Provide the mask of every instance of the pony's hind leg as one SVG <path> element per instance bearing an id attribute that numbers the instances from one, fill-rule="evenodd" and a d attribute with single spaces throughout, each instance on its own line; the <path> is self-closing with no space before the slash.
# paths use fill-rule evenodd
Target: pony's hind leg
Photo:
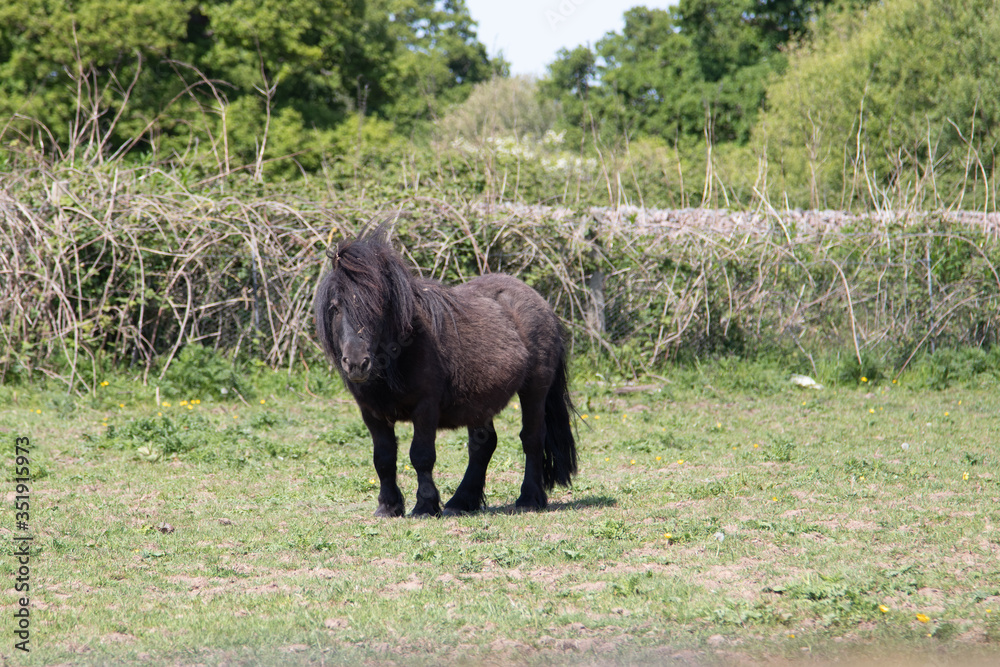
<path id="1" fill-rule="evenodd" d="M 478 511 L 484 505 L 484 492 L 487 469 L 497 446 L 497 435 L 491 419 L 486 424 L 468 427 L 469 439 L 468 445 L 469 455 L 469 463 L 465 474 L 455 494 L 444 506 L 444 515 L 458 515 Z"/>
<path id="2" fill-rule="evenodd" d="M 525 473 L 520 495 L 516 502 L 517 509 L 540 510 L 547 506 L 547 497 L 543 481 L 544 447 L 546 430 L 545 421 L 545 390 L 539 392 L 531 391 L 519 392 L 522 416 L 522 427 L 520 436 L 525 457 Z"/>

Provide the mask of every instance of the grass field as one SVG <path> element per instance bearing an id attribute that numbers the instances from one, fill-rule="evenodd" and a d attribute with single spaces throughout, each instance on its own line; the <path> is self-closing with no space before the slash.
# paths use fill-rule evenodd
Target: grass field
<path id="1" fill-rule="evenodd" d="M 522 472 L 516 404 L 496 422 L 501 442 L 488 476 L 488 512 L 449 519 L 376 519 L 371 446 L 353 403 L 329 381 L 321 398 L 273 380 L 242 403 L 189 395 L 155 398 L 151 389 L 111 378 L 95 398 L 69 399 L 62 394 L 0 386 L 0 426 L 10 452 L 15 437 L 31 437 L 31 565 L 31 654 L 13 650 L 11 614 L 5 613 L 3 663 L 290 664 L 677 664 L 855 660 L 883 664 L 1000 661 L 1000 478 L 995 444 L 1000 434 L 1000 401 L 994 384 L 927 392 L 891 383 L 810 390 L 796 388 L 779 372 L 685 371 L 631 392 L 578 375 L 573 388 L 579 416 L 580 472 L 571 490 L 556 490 L 545 513 L 513 514 Z M 436 477 L 445 499 L 457 485 L 467 459 L 458 432 L 440 433 Z M 13 455 L 9 457 L 3 531 L 9 544 L 14 531 Z M 402 451 L 399 482 L 411 508 L 416 482 Z M 0 565 L 9 583 L 17 567 L 9 555 Z"/>

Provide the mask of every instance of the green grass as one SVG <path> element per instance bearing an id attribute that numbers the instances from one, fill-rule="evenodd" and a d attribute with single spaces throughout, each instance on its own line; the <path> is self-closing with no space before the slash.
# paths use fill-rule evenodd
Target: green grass
<path id="1" fill-rule="evenodd" d="M 156 406 L 150 390 L 117 379 L 86 400 L 1 386 L 0 431 L 32 439 L 32 528 L 36 536 L 32 575 L 32 654 L 22 655 L 7 641 L 0 654 L 23 664 L 135 662 L 154 664 L 376 664 L 391 659 L 407 664 L 504 664 L 733 663 L 747 660 L 898 656 L 1000 660 L 1000 480 L 997 475 L 1000 399 L 990 386 L 928 391 L 892 385 L 798 390 L 778 374 L 762 375 L 748 388 L 725 383 L 731 368 L 715 375 L 680 373 L 658 390 L 617 395 L 609 384 L 578 382 L 580 473 L 571 490 L 556 490 L 546 513 L 513 514 L 523 468 L 517 442 L 518 410 L 512 405 L 497 421 L 500 444 L 488 477 L 488 512 L 456 519 L 376 519 L 371 447 L 353 404 L 339 391 L 320 399 L 295 390 L 260 389 L 250 404 L 210 401 Z M 446 499 L 459 482 L 466 461 L 462 437 L 445 431 L 438 438 L 437 481 Z M 405 466 L 407 429 L 401 426 L 400 483 L 412 508 L 416 474 Z M 0 573 L 12 582 L 11 557 L 0 560 Z M 12 533 L 13 511 L 9 503 L 3 525 Z"/>

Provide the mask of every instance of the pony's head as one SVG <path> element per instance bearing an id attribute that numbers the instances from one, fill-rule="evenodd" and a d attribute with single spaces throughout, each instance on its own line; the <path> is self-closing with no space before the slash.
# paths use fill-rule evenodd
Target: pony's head
<path id="1" fill-rule="evenodd" d="M 402 259 L 385 239 L 373 234 L 354 240 L 345 240 L 326 252 L 332 261 L 332 268 L 321 280 L 314 304 L 318 337 L 327 355 L 347 381 L 358 384 L 366 383 L 370 378 L 382 376 L 392 383 L 391 365 L 412 334 L 415 307 L 410 274 Z"/>

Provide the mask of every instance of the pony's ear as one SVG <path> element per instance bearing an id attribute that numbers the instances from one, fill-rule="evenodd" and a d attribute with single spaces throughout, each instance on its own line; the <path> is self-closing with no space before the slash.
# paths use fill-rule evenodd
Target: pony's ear
<path id="1" fill-rule="evenodd" d="M 380 245 L 391 246 L 391 237 L 396 224 L 403 213 L 401 210 L 395 210 L 371 219 L 365 226 L 359 235 L 359 237 L 373 242 Z"/>
<path id="2" fill-rule="evenodd" d="M 331 259 L 332 263 L 332 267 L 335 271 L 338 267 L 339 263 L 339 245 L 332 248 L 328 248 L 325 252 L 326 256 Z"/>

